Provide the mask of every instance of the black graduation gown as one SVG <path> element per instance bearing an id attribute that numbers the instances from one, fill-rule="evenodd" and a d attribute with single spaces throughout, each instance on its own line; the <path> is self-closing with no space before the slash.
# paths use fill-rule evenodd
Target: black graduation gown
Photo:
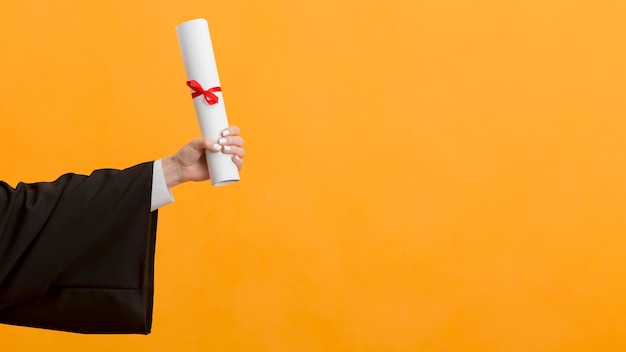
<path id="1" fill-rule="evenodd" d="M 15 189 L 0 181 L 0 323 L 84 333 L 129 333 L 150 334 L 152 321 L 154 258 L 156 234 L 157 212 L 150 212 L 152 177 L 152 163 L 148 162 L 123 170 L 96 170 L 90 176 L 67 174 L 50 183 L 19 184 Z"/>

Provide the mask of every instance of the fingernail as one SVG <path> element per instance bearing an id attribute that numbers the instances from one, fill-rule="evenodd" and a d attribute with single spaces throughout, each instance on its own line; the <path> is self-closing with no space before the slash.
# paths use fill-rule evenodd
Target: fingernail
<path id="1" fill-rule="evenodd" d="M 221 138 L 218 140 L 219 144 L 225 144 L 227 141 L 227 139 L 225 138 Z"/>
<path id="2" fill-rule="evenodd" d="M 218 144 L 214 144 L 213 147 L 215 150 L 220 151 L 222 148 L 222 146 Z"/>
<path id="3" fill-rule="evenodd" d="M 235 159 L 238 160 L 242 159 L 237 155 L 235 155 Z"/>
<path id="4" fill-rule="evenodd" d="M 229 146 L 224 146 L 223 149 L 224 147 L 224 151 L 230 151 L 231 149 L 231 147 Z"/>
<path id="5" fill-rule="evenodd" d="M 230 131 L 229 130 L 225 130 L 222 132 L 222 136 L 225 136 L 223 137 L 230 135 Z"/>

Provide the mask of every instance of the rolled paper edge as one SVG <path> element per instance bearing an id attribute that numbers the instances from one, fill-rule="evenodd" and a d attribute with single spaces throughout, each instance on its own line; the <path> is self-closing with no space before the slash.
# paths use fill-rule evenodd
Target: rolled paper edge
<path id="1" fill-rule="evenodd" d="M 195 19 L 189 20 L 179 24 L 174 27 L 177 28 L 177 29 L 182 26 L 195 22 L 202 22 L 207 23 L 208 26 L 208 21 L 204 18 L 197 18 Z"/>
<path id="2" fill-rule="evenodd" d="M 227 185 L 241 181 L 239 179 L 235 179 L 233 180 L 228 180 L 212 183 L 213 186 L 218 187 Z"/>

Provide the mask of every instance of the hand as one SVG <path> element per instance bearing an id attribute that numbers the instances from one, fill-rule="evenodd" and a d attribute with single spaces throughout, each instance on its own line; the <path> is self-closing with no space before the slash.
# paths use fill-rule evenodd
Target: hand
<path id="1" fill-rule="evenodd" d="M 167 186 L 170 188 L 182 183 L 190 181 L 201 181 L 208 180 L 209 176 L 205 153 L 210 152 L 214 153 L 219 152 L 232 155 L 232 160 L 240 171 L 242 167 L 242 159 L 245 155 L 245 151 L 242 147 L 244 143 L 243 138 L 237 135 L 241 132 L 237 126 L 231 126 L 221 132 L 221 138 L 217 141 L 199 138 L 191 141 L 182 148 L 175 154 L 162 159 L 162 164 Z"/>

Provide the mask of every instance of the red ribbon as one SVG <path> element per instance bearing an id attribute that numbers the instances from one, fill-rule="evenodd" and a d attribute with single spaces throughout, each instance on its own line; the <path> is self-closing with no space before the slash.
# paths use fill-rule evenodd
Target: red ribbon
<path id="1" fill-rule="evenodd" d="M 203 95 L 206 101 L 209 105 L 213 105 L 218 103 L 218 97 L 213 92 L 221 92 L 221 87 L 213 87 L 206 90 L 195 80 L 190 80 L 185 83 L 194 91 L 192 94 L 192 98 L 195 98 L 199 96 Z"/>

